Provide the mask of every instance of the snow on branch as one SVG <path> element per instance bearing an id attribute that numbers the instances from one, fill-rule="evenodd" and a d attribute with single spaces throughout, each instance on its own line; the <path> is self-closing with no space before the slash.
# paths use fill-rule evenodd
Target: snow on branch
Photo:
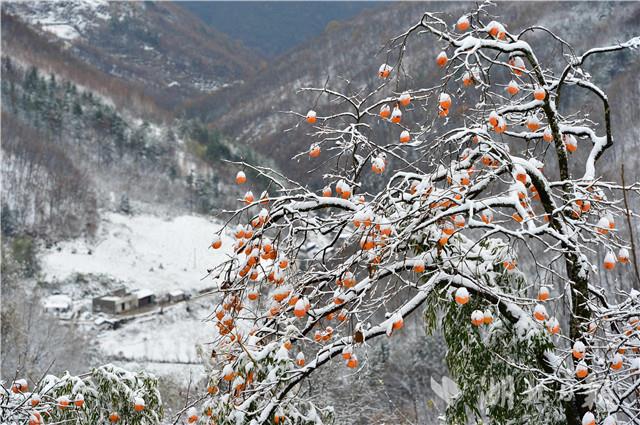
<path id="1" fill-rule="evenodd" d="M 310 149 L 295 157 L 308 156 L 322 190 L 254 165 L 238 163 L 239 183 L 259 192 L 258 181 L 247 181 L 245 170 L 267 179 L 276 191 L 257 198 L 248 190 L 239 208 L 231 212 L 224 244 L 233 244 L 234 255 L 209 272 L 223 298 L 211 317 L 217 328 L 212 359 L 207 365 L 210 397 L 200 406 L 200 418 L 211 417 L 219 424 L 266 423 L 318 424 L 332 420 L 332 409 L 318 407 L 301 386 L 319 367 L 342 367 L 357 373 L 366 367 L 367 341 L 401 333 L 406 316 L 422 310 L 430 323 L 442 328 L 450 349 L 449 368 L 467 397 L 460 397 L 447 414 L 468 415 L 478 388 L 487 383 L 486 375 L 497 370 L 531 386 L 525 393 L 538 401 L 518 403 L 528 420 L 576 424 L 613 417 L 620 423 L 632 423 L 638 414 L 636 384 L 640 366 L 640 304 L 636 290 L 605 288 L 599 276 L 631 262 L 627 244 L 616 233 L 622 210 L 617 206 L 620 191 L 640 194 L 637 182 L 623 186 L 599 180 L 598 160 L 612 143 L 607 95 L 595 83 L 570 72 L 591 55 L 639 46 L 637 38 L 613 47 L 589 50 L 558 77 L 540 63 L 532 45 L 522 39 L 530 28 L 515 34 L 499 21 L 487 19 L 487 2 L 455 21 L 454 31 L 440 15 L 425 13 L 415 24 L 389 42 L 388 63 L 370 65 L 380 81 L 369 93 L 342 92 L 330 86 L 301 88 L 299 94 L 328 97 L 307 111 L 289 111 L 298 121 L 295 128 L 308 128 Z M 408 88 L 416 81 L 404 73 L 409 38 L 427 34 L 444 48 L 432 61 L 442 75 L 437 85 Z M 604 102 L 605 136 L 597 136 L 594 121 L 579 114 L 564 117 L 556 102 L 564 83 L 579 85 Z M 574 152 L 584 148 L 583 139 L 590 140 L 587 161 L 577 160 Z M 543 27 L 560 45 L 567 42 Z M 479 376 L 466 376 L 463 368 L 472 368 Z"/>

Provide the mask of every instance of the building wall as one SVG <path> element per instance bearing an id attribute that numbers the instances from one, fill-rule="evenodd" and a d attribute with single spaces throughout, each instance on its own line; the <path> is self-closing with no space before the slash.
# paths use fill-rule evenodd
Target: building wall
<path id="1" fill-rule="evenodd" d="M 94 311 L 99 312 L 103 312 L 112 314 L 116 314 L 124 312 L 129 311 L 138 307 L 138 299 L 134 296 L 130 296 L 124 297 L 120 297 L 114 300 L 110 299 L 98 298 L 94 298 L 92 304 Z"/>
<path id="2" fill-rule="evenodd" d="M 138 299 L 138 307 L 154 304 L 155 304 L 155 297 L 150 295 L 149 296 L 143 297 Z"/>
<path id="3" fill-rule="evenodd" d="M 103 312 L 114 314 L 118 312 L 116 308 L 116 302 L 109 300 L 105 300 L 101 298 L 94 298 L 92 304 L 94 311 L 98 311 Z"/>

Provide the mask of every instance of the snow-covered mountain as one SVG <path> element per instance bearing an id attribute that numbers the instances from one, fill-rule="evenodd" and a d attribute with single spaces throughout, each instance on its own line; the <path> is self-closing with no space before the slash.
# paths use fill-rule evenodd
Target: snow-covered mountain
<path id="1" fill-rule="evenodd" d="M 228 37 L 206 25 L 186 10 L 171 3 L 161 2 L 111 2 L 104 0 L 84 1 L 22 2 L 2 2 L 2 12 L 25 23 L 48 41 L 41 46 L 32 43 L 29 50 L 46 49 L 49 43 L 59 44 L 69 54 L 103 73 L 143 88 L 145 93 L 164 109 L 171 110 L 180 103 L 200 94 L 213 92 L 227 86 L 236 85 L 250 76 L 256 71 L 260 63 L 250 51 Z M 8 38 L 2 45 L 11 49 L 16 33 L 4 32 L 3 37 Z M 13 49 L 12 53 L 18 55 L 17 49 Z M 55 70 L 55 63 L 50 64 Z"/>

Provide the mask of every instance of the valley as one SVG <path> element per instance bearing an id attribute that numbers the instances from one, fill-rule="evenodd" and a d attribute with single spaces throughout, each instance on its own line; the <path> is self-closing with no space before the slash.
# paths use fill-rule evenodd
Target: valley
<path id="1" fill-rule="evenodd" d="M 46 372 L 83 374 L 97 364 L 111 363 L 129 370 L 145 370 L 159 377 L 167 424 L 209 385 L 205 374 L 215 367 L 212 340 L 219 331 L 212 318 L 225 292 L 206 272 L 234 256 L 234 227 L 225 227 L 248 190 L 257 196 L 282 194 L 281 188 L 241 162 L 263 166 L 318 193 L 326 183 L 317 176 L 330 172 L 340 159 L 324 154 L 317 162 L 308 156 L 313 130 L 303 119 L 312 107 L 324 117 L 343 109 L 346 103 L 301 90 L 306 87 L 332 87 L 357 96 L 377 88 L 379 64 L 392 59 L 385 55 L 388 41 L 433 3 L 361 4 L 319 4 L 308 10 L 302 2 L 288 9 L 299 22 L 269 35 L 269 26 L 285 26 L 291 17 L 264 4 L 230 13 L 233 4 L 83 1 L 54 2 L 2 2 L 2 378 L 19 369 L 35 377 Z M 336 405 L 336 424 L 401 423 L 434 423 L 447 407 L 435 384 L 448 374 L 443 334 L 425 332 L 421 315 L 406 321 L 407 333 L 399 345 L 386 340 L 371 342 L 363 377 L 346 372 L 322 371 L 307 390 L 313 400 Z M 639 3 L 539 4 L 527 2 L 500 5 L 496 12 L 512 27 L 547 25 L 564 28 L 563 36 L 579 50 L 638 35 Z M 607 153 L 601 171 L 605 180 L 618 181 L 624 163 L 627 181 L 639 181 L 640 127 L 637 123 L 640 61 L 636 53 L 625 53 L 611 61 L 593 60 L 591 77 L 605 88 L 611 100 L 616 143 Z M 433 86 L 440 78 L 435 58 L 444 45 L 441 41 L 412 39 L 404 64 L 408 78 L 417 86 Z M 463 113 L 479 100 L 473 86 L 451 93 L 460 104 L 446 123 L 463 123 Z M 533 29 L 527 41 L 543 44 L 542 61 L 567 53 L 543 41 L 550 35 Z M 585 94 L 572 88 L 560 105 L 567 117 L 577 113 Z M 454 22 L 472 3 L 436 3 L 446 20 Z M 436 106 L 434 98 L 406 109 L 405 117 L 418 121 Z M 380 122 L 372 124 L 381 145 L 399 136 Z M 602 129 L 599 104 L 591 101 L 583 111 Z M 612 288 L 620 281 L 631 281 L 629 269 L 603 278 Z M 376 175 L 363 176 L 362 188 L 374 190 L 382 184 Z M 95 305 L 99 297 L 112 297 L 113 306 L 98 312 Z M 580 147 L 570 164 L 585 162 L 589 151 Z M 233 181 L 240 168 L 247 173 L 248 184 L 240 186 Z M 317 254 L 313 239 L 300 257 L 306 260 Z M 344 411 L 348 404 L 362 407 L 357 419 Z M 568 26 L 561 14 L 568 6 L 576 18 Z M 390 170 L 403 168 L 400 161 L 390 157 L 387 165 Z M 215 235 L 222 235 L 222 249 L 210 248 Z M 425 141 L 439 129 L 424 124 Z M 620 220 L 620 235 L 628 236 L 628 226 Z M 631 209 L 640 210 L 640 199 L 630 199 Z M 399 85 L 390 91 L 395 97 L 407 88 Z M 638 230 L 638 218 L 632 217 L 629 225 Z M 128 299 L 134 304 L 117 308 Z"/>

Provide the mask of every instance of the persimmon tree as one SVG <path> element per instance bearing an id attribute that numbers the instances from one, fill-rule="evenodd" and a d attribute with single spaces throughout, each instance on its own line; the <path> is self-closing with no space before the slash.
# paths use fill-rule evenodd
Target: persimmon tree
<path id="1" fill-rule="evenodd" d="M 90 424 L 122 423 L 136 425 L 154 425 L 160 423 L 163 413 L 163 408 L 156 378 L 143 372 L 133 373 L 109 364 L 95 368 L 91 372 L 78 376 L 71 375 L 67 373 L 59 377 L 48 374 L 36 382 L 30 382 L 24 378 L 17 378 L 9 382 L 2 382 L 0 386 L 0 423 L 9 425 L 18 424 L 41 425 L 57 423 Z"/>
<path id="2" fill-rule="evenodd" d="M 302 94 L 327 97 L 326 112 L 294 113 L 309 130 L 310 148 L 301 154 L 331 170 L 319 176 L 327 186 L 319 193 L 268 168 L 242 163 L 236 182 L 250 186 L 254 175 L 271 182 L 260 197 L 248 191 L 240 208 L 229 212 L 228 232 L 216 236 L 212 248 L 233 243 L 234 255 L 208 273 L 218 282 L 223 298 L 212 317 L 218 328 L 209 374 L 209 396 L 190 410 L 189 421 L 222 424 L 309 424 L 332 420 L 332 409 L 314 406 L 301 384 L 318 368 L 330 365 L 356 374 L 366 362 L 368 341 L 376 337 L 397 338 L 408 315 L 423 313 L 428 330 L 441 329 L 448 347 L 447 365 L 460 390 L 445 413 L 451 424 L 490 417 L 492 423 L 594 424 L 635 423 L 640 415 L 638 392 L 640 388 L 640 302 L 637 290 L 601 286 L 599 276 L 634 260 L 616 227 L 625 212 L 619 202 L 622 191 L 638 195 L 640 185 L 607 182 L 598 175 L 598 160 L 613 143 L 610 101 L 585 70 L 590 57 L 640 47 L 640 38 L 578 54 L 563 40 L 547 28 L 531 27 L 518 32 L 490 18 L 483 4 L 453 24 L 429 12 L 389 43 L 386 63 L 378 68 L 379 84 L 368 92 L 332 90 L 329 86 L 301 89 Z M 434 86 L 407 88 L 415 81 L 404 71 L 410 41 L 441 46 L 441 54 L 419 59 L 435 61 L 441 71 Z M 602 104 L 602 116 L 595 121 L 581 113 L 563 113 L 560 101 L 566 90 L 579 88 Z M 546 67 L 526 39 L 535 28 L 567 51 L 563 59 Z M 510 402 L 503 402 L 506 381 Z"/>

